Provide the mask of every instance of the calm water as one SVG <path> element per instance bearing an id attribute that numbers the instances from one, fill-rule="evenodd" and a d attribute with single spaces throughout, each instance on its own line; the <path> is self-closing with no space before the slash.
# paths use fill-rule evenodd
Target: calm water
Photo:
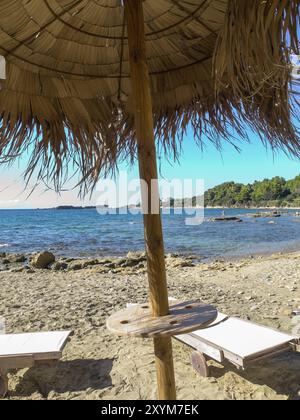
<path id="1" fill-rule="evenodd" d="M 59 211 L 19 210 L 0 210 L 0 251 L 26 253 L 48 249 L 59 255 L 72 257 L 125 255 L 129 251 L 140 251 L 144 249 L 142 216 L 130 215 L 99 215 L 96 210 L 63 210 Z M 270 219 L 255 219 L 247 217 L 249 210 L 226 210 L 226 215 L 240 215 L 245 223 L 213 223 L 206 221 L 200 226 L 185 226 L 185 215 L 163 215 L 166 251 L 168 252 L 201 256 L 206 259 L 225 257 L 243 256 L 260 253 L 268 253 L 300 249 L 300 218 L 292 215 L 274 219 L 275 224 L 270 224 Z M 213 209 L 205 212 L 205 218 L 221 215 L 222 211 Z"/>

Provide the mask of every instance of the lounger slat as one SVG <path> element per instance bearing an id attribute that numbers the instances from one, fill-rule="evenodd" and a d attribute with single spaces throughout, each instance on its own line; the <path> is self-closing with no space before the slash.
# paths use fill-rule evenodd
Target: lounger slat
<path id="1" fill-rule="evenodd" d="M 259 355 L 254 356 L 251 358 L 244 359 L 244 366 L 246 367 L 251 364 L 254 363 L 258 362 L 265 359 L 277 356 L 284 353 L 291 351 L 293 351 L 293 347 L 291 343 L 289 343 L 277 348 L 273 351 L 269 351 L 262 353 Z"/>
<path id="2" fill-rule="evenodd" d="M 62 353 L 61 353 L 71 333 L 68 330 L 63 332 L 47 332 L 27 334 L 5 335 L 0 335 L 0 357 L 11 356 L 33 355 L 35 360 L 41 360 L 55 358 L 60 358 Z"/>
<path id="3" fill-rule="evenodd" d="M 209 345 L 192 336 L 192 334 L 188 334 L 184 335 L 176 336 L 176 339 L 181 342 L 188 345 L 189 346 L 198 351 L 221 363 L 225 362 L 224 361 L 224 357 L 223 352 L 218 349 L 213 347 L 214 346 Z"/>
<path id="4" fill-rule="evenodd" d="M 31 355 L 21 355 L 17 356 L 5 356 L 0 357 L 0 373 L 6 372 L 7 370 L 14 369 L 20 369 L 33 367 L 35 362 L 33 356 Z"/>
<path id="5" fill-rule="evenodd" d="M 225 321 L 208 329 L 198 331 L 193 333 L 193 336 L 205 341 L 219 348 L 224 350 L 224 353 L 228 353 L 237 356 L 237 359 L 245 359 L 252 358 L 264 352 L 272 352 L 272 350 L 296 340 L 296 337 L 285 334 L 275 330 L 245 321 L 235 318 L 229 318 Z"/>

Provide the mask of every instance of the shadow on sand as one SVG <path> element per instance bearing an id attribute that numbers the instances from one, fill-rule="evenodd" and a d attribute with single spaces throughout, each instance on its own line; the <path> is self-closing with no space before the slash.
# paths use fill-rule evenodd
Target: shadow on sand
<path id="1" fill-rule="evenodd" d="M 110 374 L 113 364 L 113 359 L 105 359 L 103 360 L 79 360 L 60 362 L 52 367 L 42 366 L 33 368 L 27 371 L 20 381 L 15 390 L 8 394 L 13 397 L 29 397 L 38 392 L 46 399 L 51 391 L 60 394 L 87 392 L 87 390 L 98 391 L 112 386 Z M 253 385 L 267 386 L 278 394 L 287 396 L 291 400 L 300 400 L 300 353 L 291 353 L 250 365 L 245 372 L 236 370 L 229 362 L 225 367 L 218 367 L 215 365 L 210 367 L 210 376 L 219 379 L 223 377 L 230 372 L 234 372 Z"/>
<path id="2" fill-rule="evenodd" d="M 242 378 L 251 383 L 256 385 L 267 386 L 280 395 L 288 396 L 288 400 L 300 400 L 300 353 L 287 353 L 287 354 L 272 358 L 272 359 L 259 362 L 249 366 L 246 371 L 237 371 L 233 366 L 228 363 L 224 368 L 212 366 L 210 370 L 210 375 L 215 378 L 220 378 L 229 372 L 235 372 Z"/>
<path id="3" fill-rule="evenodd" d="M 22 378 L 14 391 L 9 393 L 10 396 L 21 397 L 31 396 L 38 391 L 46 399 L 51 391 L 60 394 L 81 392 L 90 389 L 93 391 L 101 390 L 110 387 L 112 384 L 110 374 L 113 364 L 113 360 L 109 359 L 104 359 L 100 360 L 83 360 L 61 361 L 50 367 L 43 365 L 28 370 Z"/>

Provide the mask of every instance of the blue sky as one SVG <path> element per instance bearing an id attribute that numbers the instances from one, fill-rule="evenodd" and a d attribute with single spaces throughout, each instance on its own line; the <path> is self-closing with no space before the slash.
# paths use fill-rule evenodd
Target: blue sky
<path id="1" fill-rule="evenodd" d="M 184 142 L 184 150 L 179 163 L 172 165 L 165 160 L 161 161 L 161 171 L 164 178 L 170 180 L 174 178 L 187 179 L 204 179 L 206 189 L 227 181 L 246 183 L 279 175 L 288 178 L 292 178 L 300 174 L 300 161 L 290 159 L 281 152 L 274 154 L 264 148 L 255 134 L 250 136 L 252 140 L 252 144 L 243 143 L 241 153 L 237 152 L 232 146 L 224 144 L 222 155 L 208 142 L 203 152 L 195 145 L 192 134 L 188 134 Z M 63 192 L 60 197 L 52 191 L 45 191 L 44 187 L 40 187 L 28 198 L 29 190 L 24 191 L 24 183 L 21 176 L 24 160 L 9 169 L 0 168 L 0 208 L 23 208 L 50 207 L 60 205 L 79 205 L 96 204 L 97 194 L 93 196 L 91 200 L 87 199 L 83 202 L 77 197 L 78 191 L 71 190 L 72 184 L 68 185 L 69 191 Z M 138 177 L 138 171 L 136 166 L 129 171 L 128 178 L 133 179 Z M 121 165 L 120 170 L 127 170 L 126 165 Z"/>

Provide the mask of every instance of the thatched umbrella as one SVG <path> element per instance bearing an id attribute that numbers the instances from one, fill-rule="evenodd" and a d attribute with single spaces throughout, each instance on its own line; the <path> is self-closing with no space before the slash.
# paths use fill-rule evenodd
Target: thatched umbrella
<path id="1" fill-rule="evenodd" d="M 157 179 L 155 138 L 159 153 L 170 153 L 176 158 L 180 151 L 182 138 L 189 124 L 193 127 L 196 141 L 201 145 L 204 137 L 219 147 L 222 139 L 233 142 L 231 135 L 234 128 L 240 137 L 247 139 L 247 125 L 259 133 L 263 142 L 297 156 L 300 151 L 298 133 L 294 124 L 292 104 L 289 98 L 291 77 L 290 53 L 299 54 L 299 0 L 104 0 L 103 0 L 0 0 L 0 54 L 5 57 L 7 65 L 7 79 L 1 83 L 0 100 L 0 152 L 2 160 L 9 163 L 26 151 L 30 153 L 26 175 L 30 177 L 37 169 L 37 179 L 51 181 L 58 190 L 71 163 L 82 174 L 82 193 L 89 190 L 101 176 L 114 171 L 119 159 L 130 158 L 133 162 L 138 155 L 141 176 L 149 186 L 149 209 L 151 205 L 151 180 Z M 153 317 L 165 317 L 169 312 L 161 219 L 159 213 L 144 216 L 151 304 Z M 171 337 L 155 338 L 160 398 L 175 398 Z"/>

